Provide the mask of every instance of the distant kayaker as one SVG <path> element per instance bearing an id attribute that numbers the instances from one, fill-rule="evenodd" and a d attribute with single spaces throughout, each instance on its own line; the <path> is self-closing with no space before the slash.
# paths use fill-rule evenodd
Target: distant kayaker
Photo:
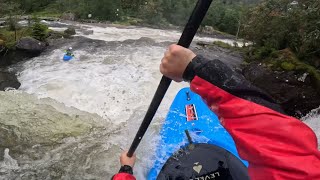
<path id="1" fill-rule="evenodd" d="M 254 86 L 241 75 L 237 73 L 222 62 L 218 60 L 209 60 L 197 55 L 190 50 L 177 45 L 171 45 L 165 53 L 160 66 L 161 73 L 167 77 L 177 82 L 185 81 L 190 82 L 190 86 L 191 90 L 200 95 L 205 101 L 212 111 L 216 113 L 221 123 L 234 139 L 240 157 L 249 162 L 248 172 L 251 179 L 278 179 L 320 179 L 320 152 L 318 149 L 317 139 L 313 131 L 306 125 L 296 118 L 285 115 L 281 107 L 277 104 L 264 92 L 260 89 Z M 115 180 L 135 180 L 132 171 L 136 157 L 128 158 L 124 152 L 120 157 L 121 167 L 121 171 L 112 178 Z"/>
<path id="2" fill-rule="evenodd" d="M 73 56 L 72 47 L 70 47 L 65 51 L 66 53 L 66 55 L 71 56 Z"/>

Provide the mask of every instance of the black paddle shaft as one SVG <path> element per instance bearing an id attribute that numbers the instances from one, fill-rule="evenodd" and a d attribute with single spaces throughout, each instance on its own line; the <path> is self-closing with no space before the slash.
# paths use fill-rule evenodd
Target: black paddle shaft
<path id="1" fill-rule="evenodd" d="M 152 120 L 164 96 L 166 92 L 169 87 L 172 80 L 164 76 L 163 76 L 157 89 L 150 105 L 145 116 L 141 125 L 135 137 L 127 154 L 128 157 L 132 157 L 136 149 L 140 143 Z M 209 8 L 212 1 L 213 0 L 198 0 L 197 4 L 193 11 L 187 24 L 186 25 L 178 43 L 178 45 L 188 48 L 190 45 L 205 15 Z"/>

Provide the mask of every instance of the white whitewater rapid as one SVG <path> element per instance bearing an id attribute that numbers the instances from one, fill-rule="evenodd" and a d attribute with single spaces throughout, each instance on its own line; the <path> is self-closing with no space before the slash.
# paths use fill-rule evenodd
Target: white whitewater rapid
<path id="1" fill-rule="evenodd" d="M 52 51 L 28 61 L 19 66 L 19 80 L 22 84 L 19 91 L 26 92 L 40 98 L 50 98 L 69 107 L 73 107 L 80 110 L 99 115 L 105 120 L 117 126 L 121 127 L 119 133 L 112 139 L 108 139 L 108 143 L 114 144 L 122 148 L 110 148 L 105 156 L 99 159 L 95 158 L 89 159 L 86 165 L 76 164 L 73 166 L 85 166 L 89 163 L 93 166 L 98 166 L 104 163 L 115 168 L 106 170 L 108 173 L 105 178 L 108 179 L 110 175 L 117 167 L 118 156 L 122 149 L 128 148 L 141 122 L 150 103 L 154 93 L 162 76 L 159 71 L 159 67 L 160 61 L 167 46 L 164 42 L 168 41 L 173 42 L 178 40 L 181 33 L 177 31 L 161 30 L 146 28 L 133 28 L 101 27 L 90 25 L 79 25 L 82 29 L 93 30 L 93 34 L 85 35 L 79 31 L 77 35 L 86 37 L 95 40 L 100 40 L 105 42 L 92 42 L 86 46 L 86 44 L 78 45 L 75 40 L 58 49 Z M 157 141 L 159 128 L 175 95 L 180 88 L 189 86 L 185 83 L 172 83 L 159 109 L 151 126 L 137 151 L 138 158 L 135 173 L 139 179 L 145 179 L 146 169 L 151 166 L 153 150 Z M 306 122 L 318 133 L 320 132 L 319 115 L 314 114 L 306 118 Z M 74 48 L 75 59 L 69 62 L 64 62 L 61 60 L 65 49 L 72 45 Z M 143 42 L 138 44 L 125 42 L 128 40 L 135 40 L 145 37 L 152 39 L 154 43 Z M 212 42 L 217 39 L 206 37 L 196 37 L 195 40 Z M 73 179 L 67 175 L 62 179 Z M 232 44 L 232 40 L 225 40 L 225 42 Z M 83 179 L 90 179 L 90 176 L 84 176 Z M 89 142 L 85 142 L 83 146 L 91 144 Z"/>

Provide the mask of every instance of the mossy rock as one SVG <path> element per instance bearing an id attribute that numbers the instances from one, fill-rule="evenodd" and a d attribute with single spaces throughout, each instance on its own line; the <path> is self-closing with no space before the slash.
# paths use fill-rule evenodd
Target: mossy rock
<path id="1" fill-rule="evenodd" d="M 63 38 L 63 34 L 65 34 L 63 32 L 59 32 L 50 30 L 48 34 L 48 38 L 51 39 L 58 39 Z"/>
<path id="2" fill-rule="evenodd" d="M 219 47 L 227 49 L 233 49 L 233 46 L 227 43 L 220 41 L 215 41 L 211 44 L 213 44 Z"/>
<path id="3" fill-rule="evenodd" d="M 10 31 L 6 28 L 0 28 L 0 42 L 2 39 L 3 43 L 2 45 L 4 46 L 8 49 L 15 49 L 16 42 L 16 38 L 18 40 L 24 37 L 31 36 L 31 32 L 32 32 L 31 28 L 29 28 L 25 27 L 25 28 L 20 29 L 15 32 L 16 31 Z M 1 41 L 0 44 L 1 46 Z"/>
<path id="4" fill-rule="evenodd" d="M 16 49 L 16 46 L 17 42 L 13 41 L 9 41 L 11 42 L 5 42 L 5 46 L 7 49 L 14 50 Z"/>
<path id="5" fill-rule="evenodd" d="M 274 71 L 294 71 L 294 73 L 299 74 L 307 73 L 310 75 L 312 83 L 313 88 L 316 89 L 317 93 L 320 94 L 320 71 L 318 70 L 313 66 L 297 58 L 297 56 L 288 48 L 282 50 L 276 51 L 273 50 L 268 48 L 258 48 L 253 50 L 251 54 L 247 53 L 246 59 L 244 59 L 248 62 L 251 62 L 256 61 L 261 62 Z M 265 55 L 269 55 L 266 58 Z"/>
<path id="6" fill-rule="evenodd" d="M 117 23 L 123 25 L 139 25 L 143 23 L 143 20 L 138 18 L 129 17 L 125 17 L 120 21 L 115 23 Z"/>
<path id="7" fill-rule="evenodd" d="M 279 56 L 278 52 L 276 51 L 274 51 L 270 53 L 270 56 L 273 58 L 278 58 Z"/>
<path id="8" fill-rule="evenodd" d="M 287 71 L 291 71 L 295 69 L 296 65 L 290 62 L 282 62 L 281 64 L 281 68 Z"/>
<path id="9" fill-rule="evenodd" d="M 75 35 L 76 33 L 75 28 L 70 27 L 64 31 L 65 34 L 70 35 Z"/>
<path id="10" fill-rule="evenodd" d="M 59 144 L 62 139 L 69 137 L 75 137 L 90 133 L 95 128 L 104 128 L 102 119 L 95 115 L 79 111 L 66 107 L 62 104 L 57 103 L 49 99 L 38 99 L 31 95 L 9 91 L 10 92 L 0 92 L 0 101 L 1 99 L 0 108 L 0 148 L 8 148 L 20 151 L 22 147 L 31 147 L 38 144 L 46 146 L 53 146 Z"/>

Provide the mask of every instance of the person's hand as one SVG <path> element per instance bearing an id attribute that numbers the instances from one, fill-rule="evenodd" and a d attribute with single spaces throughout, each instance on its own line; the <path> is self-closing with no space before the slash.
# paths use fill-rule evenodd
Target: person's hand
<path id="1" fill-rule="evenodd" d="M 188 65 L 196 55 L 190 50 L 181 46 L 177 45 L 170 45 L 164 56 L 160 65 L 160 72 L 165 76 L 177 82 L 179 82 L 183 81 L 183 74 L 185 70 Z"/>
<path id="2" fill-rule="evenodd" d="M 127 165 L 133 168 L 134 165 L 136 160 L 136 155 L 134 154 L 131 158 L 127 156 L 127 153 L 129 152 L 125 151 L 123 152 L 122 153 L 120 157 L 120 160 L 121 166 Z"/>

